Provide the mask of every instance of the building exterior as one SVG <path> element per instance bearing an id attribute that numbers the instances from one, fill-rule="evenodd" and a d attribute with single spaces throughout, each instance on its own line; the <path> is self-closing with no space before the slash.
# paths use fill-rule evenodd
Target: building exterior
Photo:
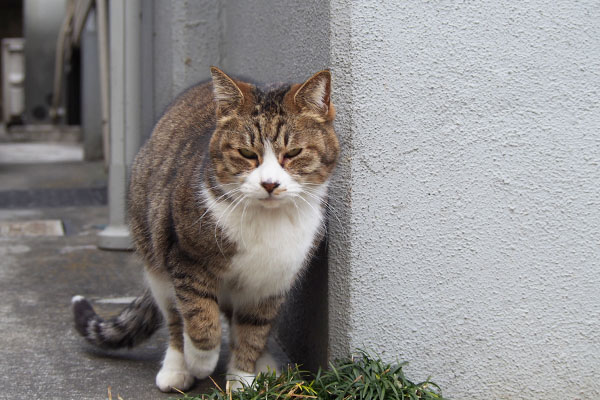
<path id="1" fill-rule="evenodd" d="M 128 73 L 140 78 L 134 90 L 123 90 L 119 97 L 138 111 L 120 118 L 136 118 L 134 131 L 111 123 L 113 136 L 120 128 L 128 142 L 118 172 L 123 183 L 128 162 L 168 103 L 185 87 L 209 77 L 209 65 L 216 65 L 234 76 L 248 76 L 260 81 L 300 81 L 328 66 L 333 74 L 337 124 L 343 152 L 330 195 L 335 214 L 329 221 L 328 249 L 324 249 L 289 304 L 278 334 L 292 358 L 312 368 L 361 348 L 381 354 L 386 361 L 409 360 L 408 375 L 419 381 L 431 375 L 450 398 L 563 399 L 600 398 L 600 134 L 600 8 L 595 1 L 468 2 L 328 1 L 130 1 L 124 6 L 111 7 L 111 35 L 116 12 L 122 12 L 122 24 L 137 18 L 140 27 L 132 33 L 125 28 L 122 55 L 139 54 L 138 61 Z M 126 81 L 113 73 L 111 88 Z M 123 206 L 113 202 L 111 213 Z"/>

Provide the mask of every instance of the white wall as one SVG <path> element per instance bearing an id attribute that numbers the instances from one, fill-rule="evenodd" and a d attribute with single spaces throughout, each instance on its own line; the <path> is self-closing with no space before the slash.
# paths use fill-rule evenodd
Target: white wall
<path id="1" fill-rule="evenodd" d="M 600 398 L 600 6 L 594 1 L 481 2 L 477 3 L 331 0 L 332 66 L 337 81 L 335 99 L 345 107 L 337 124 L 345 145 L 345 156 L 339 171 L 338 184 L 350 182 L 351 190 L 342 190 L 335 201 L 338 212 L 351 220 L 347 227 L 334 220 L 330 262 L 330 347 L 333 358 L 356 347 L 382 352 L 387 360 L 410 360 L 409 375 L 418 381 L 431 374 L 451 398 L 486 399 L 492 398 L 581 399 Z"/>

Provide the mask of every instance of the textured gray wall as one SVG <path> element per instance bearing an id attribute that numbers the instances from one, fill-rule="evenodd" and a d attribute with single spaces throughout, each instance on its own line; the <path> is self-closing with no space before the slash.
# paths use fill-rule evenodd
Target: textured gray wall
<path id="1" fill-rule="evenodd" d="M 262 83 L 281 82 L 301 82 L 320 70 L 329 67 L 329 11 L 328 2 L 320 0 L 300 1 L 291 0 L 273 1 L 269 0 L 235 1 L 223 1 L 222 19 L 223 29 L 221 51 L 223 69 L 231 74 L 249 77 Z"/>
<path id="2" fill-rule="evenodd" d="M 153 21 L 154 33 L 153 37 L 154 45 L 152 57 L 154 61 L 154 118 L 158 119 L 168 104 L 182 91 L 196 83 L 210 78 L 210 66 L 219 64 L 220 58 L 220 37 L 221 33 L 220 12 L 221 7 L 217 2 L 209 0 L 182 0 L 176 1 L 154 0 Z"/>
<path id="3" fill-rule="evenodd" d="M 336 95 L 348 109 L 337 123 L 346 144 L 346 159 L 341 167 L 352 187 L 347 198 L 337 198 L 338 210 L 351 216 L 345 231 L 333 220 L 330 254 L 331 349 L 333 357 L 358 346 L 382 353 L 387 360 L 409 360 L 408 374 L 416 380 L 432 375 L 451 398 L 480 399 L 497 398 L 526 399 L 600 398 L 600 99 L 600 8 L 596 1 L 466 2 L 332 1 L 332 66 L 338 83 Z"/>

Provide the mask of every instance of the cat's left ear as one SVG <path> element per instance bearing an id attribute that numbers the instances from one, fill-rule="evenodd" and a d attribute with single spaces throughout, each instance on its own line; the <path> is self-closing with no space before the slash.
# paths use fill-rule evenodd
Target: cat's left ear
<path id="1" fill-rule="evenodd" d="M 329 70 L 324 70 L 317 73 L 307 80 L 296 92 L 294 96 L 294 101 L 301 109 L 317 116 L 321 119 L 329 120 L 333 120 L 334 116 L 334 108 L 330 98 L 331 94 L 331 75 Z"/>
<path id="2" fill-rule="evenodd" d="M 221 115 L 227 114 L 231 111 L 240 107 L 244 104 L 244 95 L 241 89 L 235 81 L 218 68 L 213 66 L 211 70 L 214 97 L 217 107 L 217 113 Z"/>

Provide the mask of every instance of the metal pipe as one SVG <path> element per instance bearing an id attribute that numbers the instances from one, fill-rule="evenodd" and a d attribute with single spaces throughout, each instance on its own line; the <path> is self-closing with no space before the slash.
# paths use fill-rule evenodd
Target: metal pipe
<path id="1" fill-rule="evenodd" d="M 98 33 L 98 45 L 100 68 L 100 84 L 101 106 L 101 120 L 103 144 L 103 149 L 105 168 L 108 168 L 110 156 L 110 131 L 109 122 L 110 114 L 109 91 L 109 66 L 108 43 L 107 12 L 107 5 L 106 0 L 96 0 Z"/>
<path id="2" fill-rule="evenodd" d="M 111 2 L 109 10 L 110 39 L 110 156 L 108 193 L 109 207 L 109 226 L 99 234 L 99 247 L 109 249 L 130 249 L 132 245 L 126 221 L 126 207 L 125 203 L 128 171 L 139 146 L 141 119 L 141 0 L 118 1 Z"/>
<path id="3" fill-rule="evenodd" d="M 125 110 L 126 114 L 125 121 L 125 159 L 127 167 L 130 167 L 140 146 L 140 140 L 142 112 L 141 47 L 141 37 L 142 25 L 141 20 L 142 0 L 128 0 L 123 3 L 125 3 L 125 23 L 126 27 L 125 46 L 126 51 L 125 56 L 125 87 L 126 97 Z"/>

